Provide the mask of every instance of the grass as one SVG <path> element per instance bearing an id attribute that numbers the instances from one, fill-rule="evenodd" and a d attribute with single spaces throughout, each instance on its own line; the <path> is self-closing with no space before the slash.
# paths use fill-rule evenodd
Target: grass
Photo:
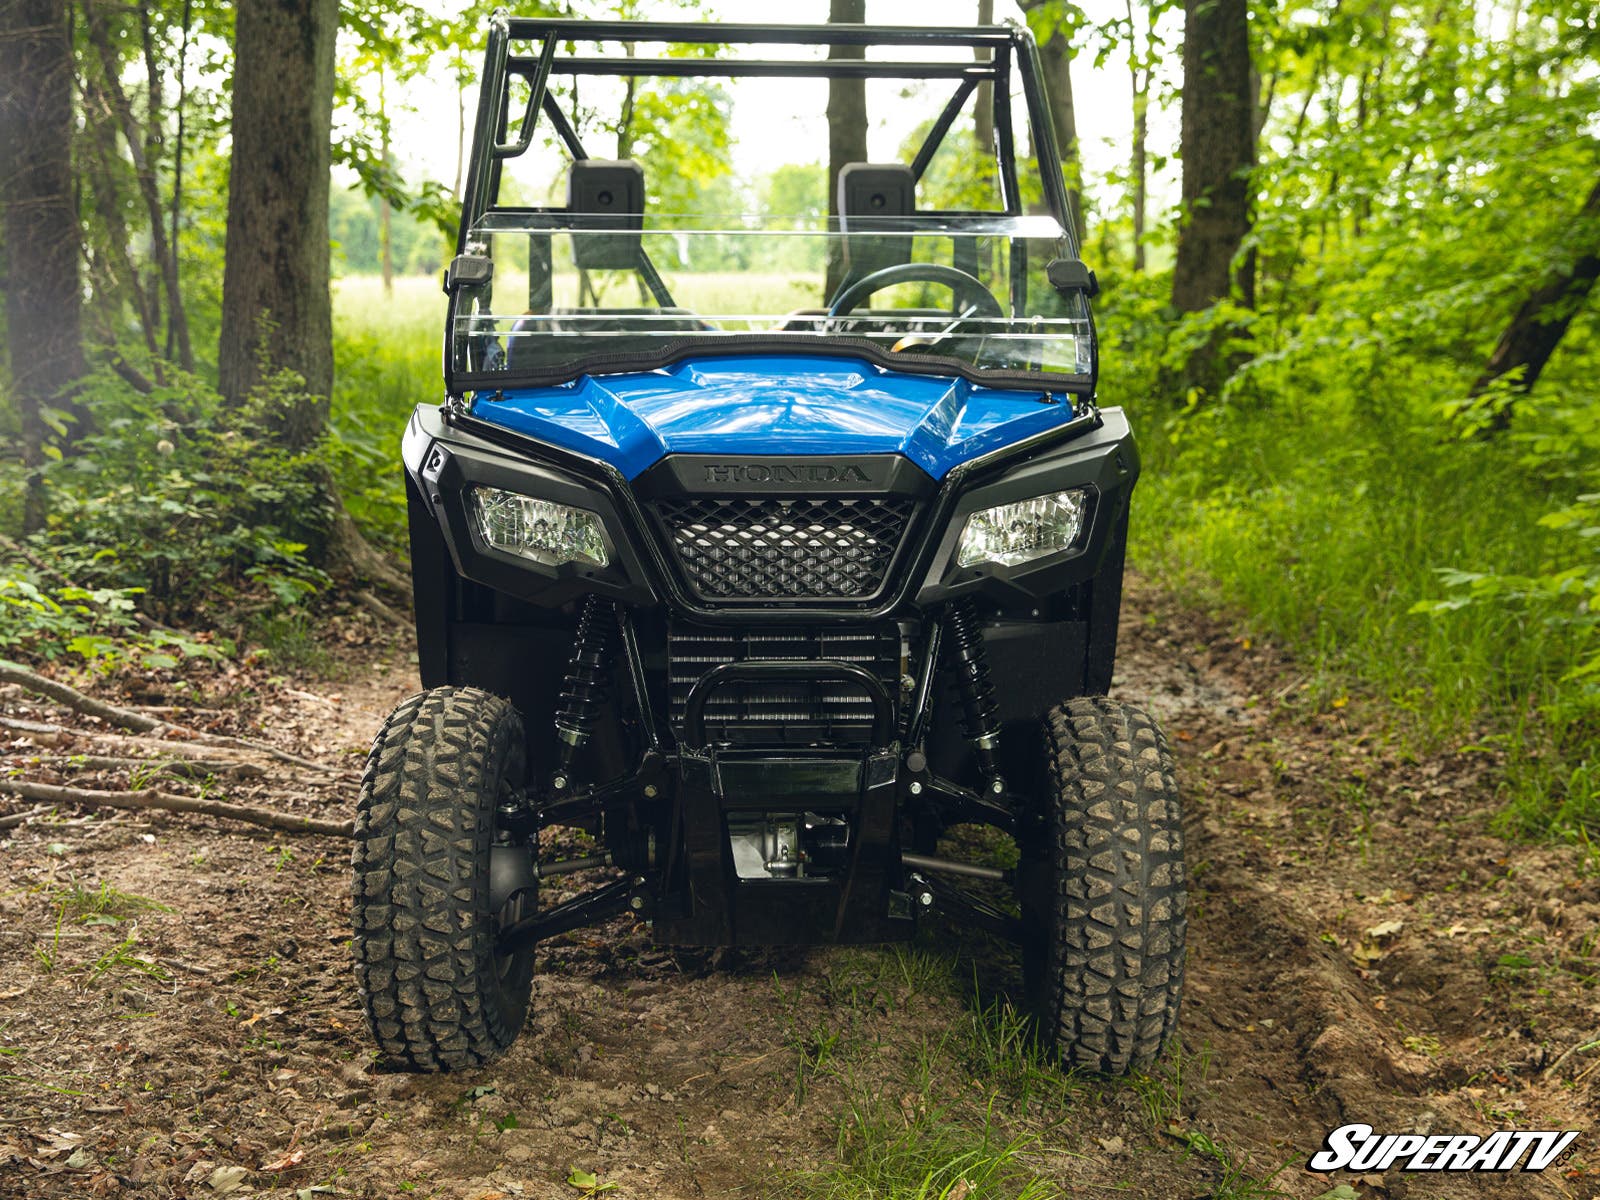
<path id="1" fill-rule="evenodd" d="M 1177 1047 L 1152 1070 L 1121 1081 L 1065 1072 L 1042 1049 L 1029 1020 L 1005 996 L 989 996 L 965 983 L 973 965 L 963 955 L 915 947 L 831 952 L 819 981 L 774 982 L 788 1028 L 786 1047 L 800 1081 L 795 1102 L 836 1106 L 833 1162 L 777 1180 L 776 1194 L 811 1200 L 1045 1200 L 1081 1193 L 1072 1180 L 1083 1171 L 1069 1160 L 1099 1152 L 1084 1130 L 1099 1128 L 1107 1111 L 1128 1114 L 1136 1131 L 1141 1110 L 1148 1119 L 1150 1141 L 1132 1152 L 1165 1160 L 1148 1166 L 1182 1173 L 1186 1195 L 1203 1179 L 1207 1193 L 1226 1200 L 1261 1200 L 1278 1194 L 1236 1152 L 1190 1125 L 1207 1104 L 1203 1090 L 1210 1064 L 1209 1048 L 1190 1054 Z"/>
<path id="2" fill-rule="evenodd" d="M 1589 490 L 1600 467 L 1600 424 L 1581 400 L 1594 389 L 1584 378 L 1546 379 L 1558 403 L 1526 403 L 1511 441 L 1456 437 L 1444 409 L 1465 385 L 1453 364 L 1393 356 L 1358 384 L 1323 345 L 1257 370 L 1235 396 L 1181 413 L 1149 406 L 1156 373 L 1150 359 L 1113 350 L 1133 336 L 1114 312 L 1105 319 L 1108 377 L 1102 384 L 1103 403 L 1127 403 L 1145 460 L 1135 504 L 1129 560 L 1174 593 L 1226 610 L 1247 633 L 1287 645 L 1309 676 L 1300 701 L 1325 711 L 1351 691 L 1371 696 L 1401 747 L 1419 754 L 1480 743 L 1505 758 L 1502 829 L 1510 833 L 1571 838 L 1600 825 L 1600 688 L 1572 671 L 1600 650 L 1600 626 L 1588 612 L 1578 580 L 1545 589 L 1540 581 L 1590 561 L 1595 541 L 1541 520 Z"/>
<path id="3" fill-rule="evenodd" d="M 48 895 L 57 917 L 50 943 L 35 943 L 33 950 L 35 961 L 44 972 L 53 973 L 61 964 L 62 927 L 69 922 L 91 926 L 117 925 L 148 912 L 172 912 L 170 908 L 150 898 L 122 891 L 103 881 L 95 887 L 86 887 L 74 880 L 65 885 L 50 889 Z M 133 970 L 165 982 L 170 977 L 161 967 L 132 953 L 138 937 L 130 936 L 85 968 L 93 981 L 109 972 Z"/>
<path id="4" fill-rule="evenodd" d="M 975 1129 L 942 1110 L 922 1111 L 908 1116 L 902 1106 L 881 1096 L 856 1098 L 851 1104 L 838 1132 L 839 1167 L 804 1176 L 800 1181 L 804 1194 L 823 1200 L 935 1200 L 1002 1198 L 1009 1200 L 1052 1200 L 1067 1193 L 1039 1173 L 1036 1156 L 1043 1150 L 1036 1138 L 1025 1134 L 1007 1137 L 988 1120 Z"/>
<path id="5" fill-rule="evenodd" d="M 111 972 L 133 972 L 145 975 L 159 982 L 168 982 L 172 976 L 157 964 L 132 953 L 138 938 L 129 937 L 100 956 L 89 968 L 90 979 L 94 981 Z"/>
<path id="6" fill-rule="evenodd" d="M 54 894 L 53 900 L 58 906 L 62 916 L 84 924 L 118 923 L 147 912 L 171 912 L 169 907 L 150 898 L 122 891 L 103 881 L 95 887 L 86 888 L 74 880 Z"/>
<path id="7" fill-rule="evenodd" d="M 418 403 L 438 403 L 443 394 L 441 351 L 446 303 L 435 278 L 396 278 L 393 296 L 385 296 L 379 278 L 351 277 L 337 281 L 334 291 L 336 373 L 331 425 L 331 447 L 335 476 L 347 508 L 369 536 L 397 551 L 405 544 L 404 486 L 399 444 L 411 412 Z M 286 657 L 293 657 L 300 649 L 302 630 L 287 627 L 272 631 Z"/>

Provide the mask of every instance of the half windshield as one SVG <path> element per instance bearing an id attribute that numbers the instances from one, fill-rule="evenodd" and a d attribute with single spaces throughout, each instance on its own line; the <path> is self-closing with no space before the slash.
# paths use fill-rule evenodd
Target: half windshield
<path id="1" fill-rule="evenodd" d="M 1062 390 L 1093 391 L 1094 351 L 1083 267 L 1076 261 L 1071 216 L 1033 41 L 1022 28 L 616 22 L 497 17 L 491 23 L 454 266 L 447 357 L 448 386 L 459 392 L 659 367 L 701 351 L 853 351 L 879 362 L 1032 388 L 1046 375 Z"/>
<path id="2" fill-rule="evenodd" d="M 1093 367 L 1091 331 L 1080 294 L 1058 292 L 1047 276 L 1049 264 L 1067 252 L 1063 232 L 1052 217 L 856 218 L 846 224 L 766 217 L 746 219 L 645 216 L 636 229 L 620 228 L 612 217 L 503 211 L 487 214 L 467 239 L 478 280 L 457 287 L 448 352 L 458 379 L 486 387 L 646 366 L 734 339 L 802 352 L 832 346 L 869 346 L 895 359 L 979 373 L 1048 373 L 1088 380 Z"/>

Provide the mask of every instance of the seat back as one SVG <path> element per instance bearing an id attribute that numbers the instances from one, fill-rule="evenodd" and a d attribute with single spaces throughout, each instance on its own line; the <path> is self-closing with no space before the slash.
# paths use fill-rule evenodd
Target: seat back
<path id="1" fill-rule="evenodd" d="M 838 207 L 844 240 L 848 282 L 878 270 L 911 261 L 912 239 L 909 235 L 901 236 L 886 235 L 885 229 L 894 227 L 893 219 L 913 216 L 915 209 L 915 177 L 911 168 L 903 164 L 850 163 L 841 168 L 838 180 Z"/>
<path id="2" fill-rule="evenodd" d="M 586 159 L 573 162 L 569 173 L 567 207 L 576 230 L 619 230 L 615 235 L 598 236 L 587 234 L 574 239 L 575 266 L 583 270 L 631 270 L 640 267 L 642 250 L 642 219 L 645 203 L 645 178 L 642 166 L 631 160 L 608 160 Z"/>

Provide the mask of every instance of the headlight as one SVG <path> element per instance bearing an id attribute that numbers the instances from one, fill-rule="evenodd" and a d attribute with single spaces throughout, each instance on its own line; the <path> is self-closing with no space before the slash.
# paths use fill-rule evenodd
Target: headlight
<path id="1" fill-rule="evenodd" d="M 609 560 L 598 515 L 592 512 L 491 487 L 474 487 L 469 494 L 469 510 L 477 532 L 484 545 L 554 567 L 571 562 L 586 562 L 605 567 Z"/>
<path id="2" fill-rule="evenodd" d="M 1083 529 L 1088 499 L 1087 489 L 1073 489 L 1015 503 L 984 509 L 969 516 L 962 530 L 957 551 L 957 566 L 968 567 L 985 562 L 1013 566 L 1072 548 Z"/>

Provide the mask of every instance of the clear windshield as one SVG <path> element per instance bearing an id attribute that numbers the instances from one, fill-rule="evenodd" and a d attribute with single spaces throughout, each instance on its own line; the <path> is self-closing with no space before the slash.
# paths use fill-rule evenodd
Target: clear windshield
<path id="1" fill-rule="evenodd" d="M 586 366 L 617 370 L 696 340 L 760 337 L 794 342 L 795 349 L 843 340 L 867 342 L 897 358 L 955 360 L 978 371 L 1059 373 L 1087 378 L 1091 371 L 1091 333 L 1081 298 L 1056 292 L 1045 276 L 1049 262 L 1065 253 L 1061 229 L 1051 217 L 851 219 L 842 233 L 825 219 L 645 217 L 637 229 L 619 228 L 614 220 L 564 213 L 499 211 L 486 216 L 469 236 L 469 253 L 493 262 L 484 279 L 457 289 L 449 347 L 454 371 L 470 377 L 573 376 Z"/>

